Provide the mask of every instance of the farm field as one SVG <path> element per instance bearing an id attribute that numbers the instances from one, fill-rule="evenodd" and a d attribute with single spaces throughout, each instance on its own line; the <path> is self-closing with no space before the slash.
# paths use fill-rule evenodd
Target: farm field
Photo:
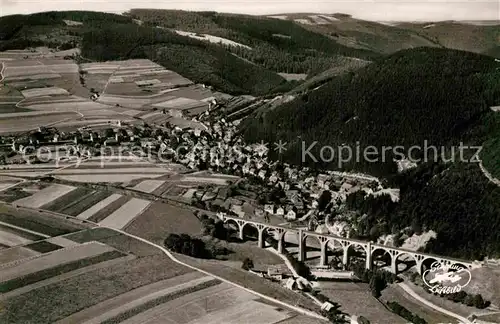
<path id="1" fill-rule="evenodd" d="M 99 225 L 106 226 L 119 229 L 123 228 L 136 217 L 138 217 L 151 203 L 151 201 L 137 198 L 132 198 L 111 214 L 104 219 L 99 222 Z"/>
<path id="2" fill-rule="evenodd" d="M 134 180 L 143 179 L 152 179 L 171 174 L 173 172 L 160 166 L 155 165 L 147 161 L 142 161 L 134 159 L 128 159 L 122 158 L 122 161 L 116 161 L 111 157 L 103 157 L 98 161 L 94 160 L 82 162 L 77 168 L 68 168 L 54 172 L 53 175 L 57 178 L 70 181 L 90 183 L 127 183 Z"/>
<path id="3" fill-rule="evenodd" d="M 41 190 L 47 186 L 47 184 L 41 183 L 35 183 L 27 181 L 25 182 L 20 182 L 13 186 L 9 188 L 5 188 L 0 191 L 0 200 L 9 203 L 22 198 L 31 196 L 34 193 Z"/>
<path id="4" fill-rule="evenodd" d="M 84 244 L 54 251 L 39 256 L 36 251 L 29 254 L 24 252 L 27 257 L 35 256 L 35 259 L 0 268 L 0 280 L 7 283 L 2 285 L 2 291 L 7 292 L 1 298 L 4 309 L 0 314 L 0 322 L 17 323 L 67 323 L 84 322 L 165 323 L 163 319 L 158 322 L 157 315 L 162 314 L 181 323 L 196 320 L 203 322 L 233 322 L 233 319 L 240 318 L 249 323 L 256 318 L 259 323 L 274 323 L 296 316 L 292 312 L 278 308 L 267 303 L 261 303 L 257 297 L 252 294 L 181 266 L 171 260 L 160 251 L 144 243 L 108 229 L 88 229 L 51 239 L 52 243 L 38 245 L 40 250 L 51 248 L 50 244 L 68 245 L 68 241 Z M 135 255 L 135 259 L 123 258 L 123 253 L 118 251 L 126 251 Z M 1 260 L 4 252 L 0 251 Z M 181 310 L 190 309 L 188 313 Z M 63 302 L 71 299 L 71 303 Z"/>
<path id="5" fill-rule="evenodd" d="M 0 192 L 9 188 L 15 184 L 18 184 L 20 181 L 20 179 L 0 175 Z"/>
<path id="6" fill-rule="evenodd" d="M 18 228 L 23 231 L 27 231 L 31 233 L 45 238 L 62 235 L 78 231 L 86 228 L 86 226 L 72 222 L 72 221 L 41 213 L 29 210 L 13 208 L 5 205 L 0 205 L 0 224 L 11 227 Z"/>
<path id="7" fill-rule="evenodd" d="M 0 264 L 4 264 L 19 260 L 36 256 L 40 254 L 40 253 L 34 250 L 21 246 L 15 246 L 17 247 L 13 247 L 6 249 L 0 250 Z"/>
<path id="8" fill-rule="evenodd" d="M 55 178 L 71 181 L 77 182 L 88 183 L 126 183 L 133 180 L 149 178 L 154 178 L 161 177 L 163 174 L 134 174 L 136 173 L 129 174 L 125 174 L 116 173 L 112 174 L 101 174 L 95 175 L 89 174 L 67 175 L 56 175 Z"/>
<path id="9" fill-rule="evenodd" d="M 65 248 L 68 247 L 72 247 L 76 245 L 78 245 L 79 244 L 75 242 L 71 240 L 70 240 L 63 236 L 56 236 L 58 237 L 54 237 L 46 239 L 45 242 L 51 243 L 51 244 L 60 246 Z"/>
<path id="10" fill-rule="evenodd" d="M 31 114 L 31 112 L 24 112 L 26 113 L 3 114 L 0 117 L 0 134 L 7 134 L 32 130 L 36 129 L 41 126 L 53 126 L 64 121 L 71 119 L 75 119 L 81 117 L 75 112 L 61 112 L 53 113 L 41 112 L 41 114 Z"/>
<path id="11" fill-rule="evenodd" d="M 168 233 L 184 233 L 192 235 L 197 235 L 201 234 L 202 227 L 200 222 L 191 210 L 182 208 L 159 202 L 153 202 L 150 207 L 146 209 L 143 213 L 129 224 L 125 229 L 129 233 L 142 237 L 159 244 L 162 244 Z"/>
<path id="12" fill-rule="evenodd" d="M 348 282 L 329 282 L 324 281 L 320 282 L 319 281 L 321 293 L 328 297 L 331 300 L 341 305 L 340 310 L 346 313 L 366 317 L 371 323 L 382 324 L 390 323 L 399 324 L 405 324 L 407 321 L 385 308 L 383 304 L 373 297 L 368 287 L 363 284 Z"/>
<path id="13" fill-rule="evenodd" d="M 27 240 L 28 241 L 37 241 L 46 238 L 46 236 L 37 235 L 27 230 L 7 224 L 1 224 L 0 222 L 0 231 L 4 232 L 8 232 Z"/>
<path id="14" fill-rule="evenodd" d="M 143 59 L 136 59 L 132 60 L 81 64 L 81 68 L 89 77 L 88 84 L 97 89 L 101 89 L 105 94 L 114 94 L 118 95 L 125 94 L 139 96 L 144 95 L 146 96 L 156 92 L 178 86 L 191 84 L 192 82 L 186 79 L 174 72 L 166 70 L 161 66 L 149 60 Z M 101 87 L 97 88 L 94 85 Z"/>
<path id="15" fill-rule="evenodd" d="M 277 307 L 255 301 L 255 296 L 240 289 L 235 288 L 228 284 L 222 283 L 222 284 L 204 289 L 175 299 L 162 304 L 122 322 L 128 324 L 133 324 L 146 323 L 150 324 L 157 323 L 177 323 L 181 324 L 188 323 L 259 323 L 265 324 L 278 322 L 291 316 L 290 312 L 282 309 L 278 310 Z"/>
<path id="16" fill-rule="evenodd" d="M 175 277 L 192 271 L 172 262 L 168 257 L 161 255 L 152 255 L 131 260 L 103 268 L 99 268 L 73 277 L 32 290 L 26 293 L 3 301 L 4 312 L 0 312 L 0 323 L 34 323 L 38 324 L 53 323 L 81 310 L 136 288 L 153 283 L 157 281 Z M 71 303 L 66 302 L 71 299 Z"/>
<path id="17" fill-rule="evenodd" d="M 15 269 L 25 267 L 30 267 L 30 273 L 23 273 L 7 278 L 0 278 L 2 282 L 0 286 L 0 292 L 7 293 L 23 288 L 26 292 L 29 288 L 24 288 L 33 284 L 38 284 L 43 281 L 64 274 L 89 266 L 97 264 L 125 256 L 125 254 L 112 249 L 109 251 L 104 252 L 87 257 L 81 257 L 81 252 L 78 258 L 66 259 L 55 261 L 48 265 L 44 264 L 44 267 L 37 269 L 33 264 L 40 259 L 59 253 L 67 252 L 67 249 L 44 254 L 25 261 L 24 259 L 13 263 L 12 269 L 5 269 L 6 266 L 10 266 L 10 264 L 4 265 L 1 272 L 15 271 Z M 78 246 L 78 248 L 87 246 L 88 244 Z M 73 253 L 77 253 L 82 251 L 76 251 Z M 77 250 L 76 246 L 73 250 Z"/>
<path id="18" fill-rule="evenodd" d="M 53 171 L 56 169 L 54 168 L 49 167 L 45 168 L 40 167 L 38 168 L 29 168 L 27 167 L 23 168 L 19 168 L 13 167 L 15 168 L 4 169 L 6 170 L 0 170 L 0 175 L 4 175 L 8 176 L 19 177 L 31 178 L 43 176 L 43 175 Z"/>
<path id="19" fill-rule="evenodd" d="M 310 299 L 295 292 L 287 289 L 278 284 L 257 276 L 241 269 L 241 265 L 237 268 L 233 266 L 227 265 L 224 262 L 216 260 L 202 260 L 179 254 L 175 254 L 176 258 L 186 263 L 231 281 L 258 292 L 290 304 L 300 306 L 305 309 L 315 311 L 319 311 L 319 307 Z"/>
<path id="20" fill-rule="evenodd" d="M 126 165 L 122 168 L 114 168 L 110 167 L 100 168 L 101 167 L 87 169 L 85 164 L 81 164 L 78 168 L 66 168 L 66 169 L 54 172 L 54 175 L 65 175 L 84 174 L 88 173 L 95 174 L 136 174 L 140 173 L 149 174 L 163 174 L 168 173 L 163 168 L 159 167 L 149 166 L 151 167 L 137 167 L 133 165 Z M 106 165 L 106 162 L 103 163 Z"/>
<path id="21" fill-rule="evenodd" d="M 26 245 L 25 246 L 25 247 L 40 253 L 46 253 L 58 250 L 64 247 L 54 244 L 48 241 L 42 241 L 44 240 L 36 242 Z M 74 246 L 79 245 L 75 243 L 71 246 Z"/>
<path id="22" fill-rule="evenodd" d="M 153 107 L 161 109 L 165 108 L 166 109 L 180 109 L 178 110 L 190 109 L 198 107 L 207 107 L 208 109 L 208 104 L 197 100 L 191 99 L 189 98 L 180 97 L 176 98 L 171 98 L 165 101 L 156 103 L 157 104 L 153 104 Z"/>
<path id="23" fill-rule="evenodd" d="M 58 184 L 54 184 L 46 188 L 45 188 L 29 197 L 23 198 L 15 201 L 14 204 L 17 205 L 30 208 L 39 208 L 67 194 L 76 189 L 76 187 L 69 186 Z"/>
<path id="24" fill-rule="evenodd" d="M 3 102 L 8 103 L 3 111 L 0 120 L 0 133 L 5 134 L 31 130 L 40 126 L 55 125 L 59 128 L 69 130 L 80 127 L 104 124 L 110 119 L 131 122 L 135 120 L 131 117 L 140 113 L 142 109 L 150 109 L 156 107 L 190 111 L 195 114 L 205 111 L 208 107 L 207 100 L 223 95 L 212 91 L 199 85 L 194 85 L 191 81 L 148 60 L 143 59 L 82 64 L 78 66 L 75 62 L 56 57 L 50 58 L 39 57 L 40 53 L 35 55 L 18 52 L 13 54 L 5 63 L 5 78 L 12 90 Z M 164 116 L 148 116 L 147 121 L 153 123 L 165 123 Z M 183 128 L 188 126 L 199 128 L 203 126 L 188 123 L 184 125 L 182 119 L 170 121 Z M 97 101 L 90 100 L 92 88 L 101 95 Z M 84 80 L 85 88 L 80 82 L 79 67 Z M 31 112 L 50 113 L 38 115 Z M 31 58 L 21 59 L 26 54 Z M 16 102 L 19 107 L 15 107 Z"/>
<path id="25" fill-rule="evenodd" d="M 93 195 L 92 200 L 89 206 L 91 208 L 86 208 L 82 210 L 82 212 L 76 215 L 77 218 L 82 219 L 87 219 L 89 218 L 101 210 L 122 197 L 122 195 L 118 194 L 112 194 L 107 197 L 102 199 L 103 200 L 97 200 L 97 198 L 101 198 L 102 197 L 97 197 L 97 195 Z"/>
<path id="26" fill-rule="evenodd" d="M 43 96 L 64 95 L 69 95 L 68 91 L 64 89 L 56 87 L 45 87 L 43 88 L 36 88 L 24 90 L 21 91 L 22 95 L 26 98 L 38 97 Z"/>
<path id="27" fill-rule="evenodd" d="M 16 104 L 18 102 L 0 102 L 0 114 L 17 113 L 29 112 L 30 111 L 29 109 L 17 107 Z"/>
<path id="28" fill-rule="evenodd" d="M 126 251 L 140 257 L 156 255 L 164 255 L 161 250 L 154 248 L 147 244 L 120 233 L 108 228 L 96 227 L 96 228 L 84 230 L 66 235 L 64 237 L 76 242 L 81 243 L 96 241 L 106 244 L 113 247 L 118 250 Z"/>
<path id="29" fill-rule="evenodd" d="M 20 107 L 29 109 L 31 110 L 49 112 L 62 112 L 60 113 L 69 112 L 74 112 L 87 113 L 87 115 L 91 117 L 95 115 L 95 111 L 102 111 L 111 108 L 111 107 L 102 104 L 73 97 L 69 97 L 64 99 L 49 101 L 51 102 L 32 102 L 20 105 Z M 111 112 L 113 110 L 108 110 Z"/>
<path id="30" fill-rule="evenodd" d="M 419 295 L 435 305 L 443 308 L 461 316 L 468 317 L 472 313 L 476 312 L 478 310 L 473 307 L 469 307 L 465 305 L 448 300 L 439 296 L 435 296 L 426 292 L 421 288 L 410 282 L 405 282 L 409 287 Z M 431 310 L 426 306 L 419 303 L 401 288 L 395 285 L 392 285 L 386 294 L 392 294 L 397 297 L 398 296 L 408 304 L 407 308 L 412 307 L 417 311 L 417 308 L 412 303 L 417 305 L 421 308 L 420 312 L 432 319 L 432 315 L 437 320 L 438 316 L 447 317 L 441 313 Z M 456 319 L 448 317 L 448 321 L 456 322 Z"/>
<path id="31" fill-rule="evenodd" d="M 32 242 L 31 240 L 11 231 L 8 230 L 8 228 L 0 228 L 0 244 L 4 246 L 11 247 L 13 246 L 26 244 Z"/>
<path id="32" fill-rule="evenodd" d="M 76 216 L 95 205 L 98 202 L 108 197 L 112 193 L 105 191 L 98 191 L 96 190 L 87 195 L 81 197 L 75 200 L 74 202 L 67 205 L 58 212 L 69 215 Z"/>
<path id="33" fill-rule="evenodd" d="M 420 303 L 412 297 L 402 289 L 396 285 L 391 285 L 382 291 L 382 295 L 381 300 L 386 302 L 391 301 L 397 301 L 401 305 L 406 308 L 412 313 L 416 314 L 430 323 L 456 323 L 457 321 L 455 318 L 449 317 L 427 306 Z"/>
<path id="34" fill-rule="evenodd" d="M 165 183 L 165 181 L 159 180 L 144 180 L 132 188 L 132 189 L 147 193 L 151 193 L 153 192 Z"/>
<path id="35" fill-rule="evenodd" d="M 120 196 L 120 197 L 115 200 L 116 199 L 111 198 L 109 199 L 113 199 L 113 201 L 108 203 L 106 202 L 101 205 L 103 207 L 96 211 L 93 211 L 93 215 L 89 216 L 88 220 L 98 223 L 113 213 L 126 203 L 131 200 L 131 196 Z"/>
<path id="36" fill-rule="evenodd" d="M 190 273 L 183 274 L 176 277 L 157 282 L 135 289 L 102 302 L 74 314 L 57 322 L 59 324 L 83 323 L 90 320 L 96 321 L 97 316 L 103 317 L 106 314 L 121 308 L 127 304 L 148 296 L 165 288 L 174 287 L 179 283 L 192 281 L 197 279 L 204 278 L 204 275 L 198 272 L 188 272 Z"/>
<path id="37" fill-rule="evenodd" d="M 194 279 L 185 282 L 177 281 L 177 284 L 170 284 L 169 287 L 164 288 L 158 287 L 161 289 L 144 296 L 142 296 L 138 299 L 122 305 L 122 306 L 106 312 L 100 316 L 95 318 L 90 322 L 99 323 L 112 323 L 121 322 L 154 306 L 170 300 L 174 300 L 182 296 L 187 295 L 193 292 L 205 289 L 205 288 L 220 284 L 220 282 L 212 277 L 208 276 Z"/>
<path id="38" fill-rule="evenodd" d="M 76 187 L 76 188 L 61 196 L 60 196 L 53 200 L 41 206 L 41 208 L 47 210 L 59 213 L 63 213 L 61 212 L 68 207 L 70 207 L 74 203 L 78 203 L 79 200 L 84 198 L 88 195 L 91 195 L 93 192 L 93 190 L 87 188 L 81 187 Z"/>
<path id="39" fill-rule="evenodd" d="M 57 265 L 63 260 L 68 263 L 82 259 L 99 255 L 114 250 L 113 248 L 98 242 L 91 242 L 79 245 L 73 248 L 55 251 L 55 252 L 42 255 L 37 258 L 31 259 L 21 263 L 15 263 L 10 266 L 9 264 L 3 264 L 0 268 L 0 281 L 6 281 L 33 273 L 39 271 L 52 268 Z"/>
<path id="40" fill-rule="evenodd" d="M 167 120 L 169 123 L 182 129 L 189 128 L 195 129 L 206 130 L 206 126 L 203 124 L 199 122 L 177 117 L 172 117 Z M 164 121 L 154 121 L 157 123 L 166 122 Z"/>
<path id="41" fill-rule="evenodd" d="M 30 284 L 5 293 L 0 296 L 0 300 L 4 300 L 25 294 L 33 290 L 37 289 L 56 283 L 60 281 L 69 279 L 86 273 L 118 264 L 123 264 L 136 258 L 135 256 L 130 254 L 122 256 L 116 255 L 120 252 L 111 252 L 118 257 L 111 258 L 107 255 L 106 258 L 98 257 L 91 262 L 81 263 L 81 267 L 72 270 L 70 269 L 62 269 L 69 271 L 55 275 L 49 278 L 39 281 Z"/>
<path id="42" fill-rule="evenodd" d="M 281 324 L 301 324 L 305 323 L 310 324 L 325 324 L 329 322 L 325 321 L 305 316 L 306 315 L 296 315 L 294 316 L 289 318 L 278 323 Z"/>

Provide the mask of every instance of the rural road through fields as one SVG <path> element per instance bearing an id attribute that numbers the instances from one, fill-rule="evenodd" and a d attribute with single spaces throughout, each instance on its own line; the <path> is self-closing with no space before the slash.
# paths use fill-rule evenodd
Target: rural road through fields
<path id="1" fill-rule="evenodd" d="M 28 181 L 27 179 L 23 179 L 19 178 L 20 179 L 22 180 L 11 185 L 4 188 L 0 189 L 0 192 L 3 191 L 10 189 L 22 183 L 24 183 Z"/>
<path id="2" fill-rule="evenodd" d="M 190 265 L 181 261 L 176 259 L 168 250 L 161 246 L 139 237 L 128 233 L 124 231 L 108 227 L 104 228 L 110 229 L 122 234 L 143 242 L 160 250 L 175 262 L 179 264 L 210 276 L 235 286 L 248 292 L 279 305 L 286 307 L 295 311 L 301 314 L 323 320 L 328 320 L 320 315 L 311 311 L 306 310 L 296 306 L 291 305 L 273 298 L 260 293 L 254 291 L 231 281 Z"/>
<path id="3" fill-rule="evenodd" d="M 37 232 L 21 227 L 17 226 L 7 223 L 0 221 L 0 225 L 2 225 L 6 227 L 8 227 L 19 230 L 41 237 L 46 238 L 50 238 L 50 236 L 48 235 Z"/>
<path id="4" fill-rule="evenodd" d="M 91 221 L 86 220 L 82 220 L 82 223 L 87 223 L 96 227 L 97 228 L 105 228 L 140 241 L 160 250 L 173 261 L 181 265 L 217 279 L 232 285 L 278 305 L 286 307 L 300 314 L 318 319 L 327 321 L 326 318 L 316 313 L 281 301 L 257 292 L 240 285 L 231 281 L 208 272 L 183 262 L 175 258 L 168 250 L 161 246 L 145 239 L 115 228 L 100 225 Z M 35 209 L 24 207 L 16 207 L 17 209 L 33 211 L 37 211 L 66 219 L 74 219 L 74 217 L 44 210 L 42 211 Z"/>
<path id="5" fill-rule="evenodd" d="M 4 78 L 3 71 L 4 73 L 5 67 L 5 63 L 3 62 L 1 62 L 2 67 L 0 71 L 0 82 L 3 82 Z"/>
<path id="6" fill-rule="evenodd" d="M 407 284 L 403 283 L 399 283 L 398 285 L 410 295 L 421 303 L 436 310 L 437 311 L 447 315 L 455 318 L 458 319 L 460 324 L 471 324 L 473 323 L 466 318 L 447 310 L 436 305 L 430 302 L 423 298 L 411 289 Z"/>

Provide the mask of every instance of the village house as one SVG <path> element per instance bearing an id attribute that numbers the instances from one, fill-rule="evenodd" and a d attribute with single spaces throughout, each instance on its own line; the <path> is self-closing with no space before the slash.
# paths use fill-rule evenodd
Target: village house
<path id="1" fill-rule="evenodd" d="M 281 264 L 279 265 L 272 265 L 268 266 L 267 271 L 267 276 L 273 279 L 278 280 L 282 280 L 286 278 L 292 277 L 293 275 L 286 265 L 285 264 Z"/>
<path id="2" fill-rule="evenodd" d="M 292 207 L 292 209 L 289 209 L 285 216 L 286 219 L 289 220 L 295 220 L 297 218 L 297 214 L 296 209 L 295 211 Z"/>
<path id="3" fill-rule="evenodd" d="M 278 180 L 277 174 L 274 171 L 271 176 L 269 178 L 269 183 L 272 184 L 276 183 Z"/>
<path id="4" fill-rule="evenodd" d="M 285 211 L 283 207 L 281 207 L 281 206 L 277 208 L 276 211 L 275 215 L 283 217 L 285 215 Z"/>
<path id="5" fill-rule="evenodd" d="M 265 215 L 265 213 L 263 209 L 258 208 L 257 207 L 254 211 L 255 216 L 261 218 L 263 218 Z"/>
<path id="6" fill-rule="evenodd" d="M 319 174 L 317 177 L 317 184 L 320 188 L 325 189 L 324 187 L 326 183 L 326 181 L 330 178 L 329 175 L 323 174 Z"/>
<path id="7" fill-rule="evenodd" d="M 275 209 L 273 204 L 268 204 L 264 205 L 264 211 L 270 214 L 274 214 L 275 213 Z"/>
<path id="8" fill-rule="evenodd" d="M 230 211 L 231 211 L 237 215 L 238 217 L 243 218 L 244 218 L 245 214 L 242 209 L 242 206 L 235 205 L 231 205 Z"/>

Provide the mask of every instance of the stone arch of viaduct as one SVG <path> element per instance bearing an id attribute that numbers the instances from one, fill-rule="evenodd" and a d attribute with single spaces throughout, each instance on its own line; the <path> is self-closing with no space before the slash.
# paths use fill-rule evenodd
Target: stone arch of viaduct
<path id="1" fill-rule="evenodd" d="M 299 261 L 306 261 L 306 238 L 313 237 L 318 240 L 320 247 L 320 265 L 325 266 L 328 262 L 327 252 L 329 243 L 334 243 L 341 247 L 343 251 L 342 263 L 347 266 L 349 259 L 349 248 L 356 246 L 364 250 L 366 257 L 366 261 L 365 265 L 366 269 L 372 269 L 373 265 L 373 257 L 375 252 L 379 251 L 390 256 L 391 264 L 391 270 L 394 274 L 398 272 L 398 261 L 400 257 L 406 255 L 415 262 L 418 272 L 422 275 L 424 262 L 429 261 L 437 262 L 444 266 L 461 265 L 469 269 L 474 267 L 473 262 L 444 257 L 381 245 L 366 241 L 350 239 L 327 234 L 324 234 L 279 226 L 233 217 L 224 216 L 223 222 L 236 224 L 238 230 L 240 239 L 244 241 L 244 230 L 246 226 L 250 226 L 256 229 L 258 233 L 258 246 L 264 248 L 264 234 L 266 230 L 272 230 L 277 234 L 278 242 L 278 252 L 283 254 L 285 246 L 285 233 L 296 233 L 298 237 L 299 252 L 298 257 Z"/>

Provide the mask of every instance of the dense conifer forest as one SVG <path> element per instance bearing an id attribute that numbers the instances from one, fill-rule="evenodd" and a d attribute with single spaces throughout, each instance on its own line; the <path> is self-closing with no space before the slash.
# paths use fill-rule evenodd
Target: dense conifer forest
<path id="1" fill-rule="evenodd" d="M 498 177 L 500 165 L 499 159 L 500 145 L 499 141 L 500 115 L 489 108 L 500 103 L 499 63 L 490 57 L 456 50 L 421 48 L 399 52 L 352 73 L 335 78 L 317 90 L 306 93 L 292 102 L 286 103 L 272 110 L 258 110 L 252 117 L 245 120 L 242 130 L 248 140 L 254 142 L 262 140 L 272 143 L 280 139 L 288 143 L 288 149 L 280 158 L 287 161 L 320 169 L 338 169 L 338 159 L 328 163 L 321 163 L 319 149 L 324 145 L 335 147 L 346 145 L 363 148 L 372 145 L 380 149 L 385 146 L 404 146 L 406 153 L 413 144 L 423 148 L 425 141 L 439 148 L 437 156 L 430 150 L 429 163 L 422 164 L 417 168 L 398 175 L 393 153 L 389 151 L 384 163 L 363 161 L 344 162 L 343 169 L 368 172 L 388 179 L 387 185 L 401 190 L 400 202 L 394 204 L 387 195 L 377 198 L 356 194 L 348 199 L 349 208 L 367 216 L 362 219 L 361 232 L 352 234 L 369 239 L 371 234 L 391 234 L 409 227 L 420 231 L 433 230 L 438 233 L 438 237 L 427 245 L 426 251 L 470 259 L 500 255 L 500 188 L 488 180 L 476 162 L 460 163 L 458 145 L 484 146 L 480 156 L 488 170 Z M 315 162 L 306 155 L 306 162 L 302 163 L 302 152 L 315 141 L 319 143 L 309 152 L 320 161 Z M 463 155 L 467 161 L 476 151 L 465 151 Z M 440 146 L 446 147 L 444 163 Z M 425 158 L 418 151 L 412 158 Z M 308 145 L 302 146 L 302 140 Z"/>

